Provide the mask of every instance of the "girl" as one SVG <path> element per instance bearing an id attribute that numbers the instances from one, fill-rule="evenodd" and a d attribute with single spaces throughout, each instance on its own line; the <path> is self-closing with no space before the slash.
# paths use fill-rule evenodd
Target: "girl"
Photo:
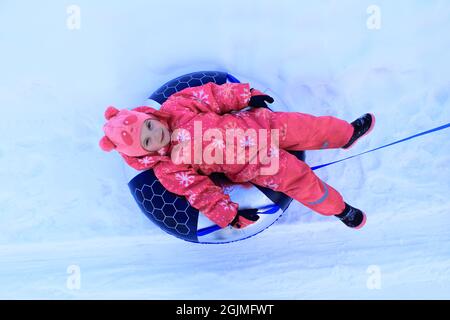
<path id="1" fill-rule="evenodd" d="M 259 219 L 254 210 L 238 210 L 238 204 L 232 202 L 227 194 L 207 176 L 213 172 L 222 172 L 232 181 L 240 183 L 246 181 L 284 193 L 318 213 L 329 216 L 335 216 L 349 227 L 359 229 L 365 224 L 366 216 L 362 211 L 347 204 L 336 190 L 318 178 L 306 163 L 299 160 L 285 150 L 308 150 L 338 148 L 348 149 L 359 139 L 370 132 L 376 121 L 372 114 L 366 114 L 351 123 L 329 116 L 318 117 L 296 112 L 273 112 L 266 108 L 274 99 L 245 84 L 228 83 L 221 85 L 209 83 L 202 86 L 185 89 L 172 95 L 158 110 L 145 106 L 131 110 L 108 107 L 105 113 L 106 123 L 103 128 L 105 135 L 100 141 L 101 148 L 106 151 L 117 150 L 128 164 L 138 170 L 153 169 L 156 176 L 168 191 L 187 197 L 190 204 L 222 228 L 230 225 L 235 228 L 244 228 Z M 228 131 L 248 130 L 277 130 L 279 137 L 277 145 L 273 146 L 273 138 L 250 137 L 245 136 L 230 150 L 236 155 L 242 149 L 247 157 L 251 148 L 256 146 L 256 159 L 260 159 L 262 146 L 272 145 L 266 157 L 277 161 L 277 170 L 269 175 L 260 173 L 269 166 L 261 161 L 229 162 L 188 160 L 187 153 L 195 154 L 199 148 L 210 151 L 215 159 L 230 141 L 224 141 Z M 185 147 L 199 133 L 204 136 L 200 144 L 190 144 L 187 152 Z M 182 157 L 186 162 L 173 161 Z M 254 108 L 244 111 L 247 106 Z M 214 130 L 214 135 L 209 134 Z"/>

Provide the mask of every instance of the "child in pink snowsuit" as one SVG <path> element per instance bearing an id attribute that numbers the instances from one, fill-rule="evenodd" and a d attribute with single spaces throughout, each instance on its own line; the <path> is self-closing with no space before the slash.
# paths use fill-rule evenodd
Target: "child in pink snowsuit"
<path id="1" fill-rule="evenodd" d="M 148 107 L 141 107 L 130 110 L 119 110 L 109 106 L 104 115 L 108 121 L 104 127 L 105 136 L 100 140 L 100 145 L 105 152 L 116 149 L 130 166 L 139 170 L 153 169 L 156 176 L 167 190 L 186 197 L 189 203 L 221 227 L 232 226 L 236 228 L 243 228 L 257 221 L 257 216 L 239 208 L 222 189 L 214 184 L 208 175 L 214 172 L 223 172 L 232 182 L 248 182 L 282 192 L 322 215 L 336 216 L 348 226 L 354 228 L 361 228 L 365 222 L 365 213 L 345 203 L 339 192 L 316 176 L 309 166 L 291 154 L 286 150 L 311 150 L 350 147 L 360 138 L 370 132 L 376 120 L 372 114 L 367 114 L 350 123 L 331 116 L 318 117 L 298 112 L 273 112 L 266 108 L 266 102 L 273 102 L 272 98 L 254 89 L 250 89 L 249 84 L 239 84 L 229 83 L 221 85 L 209 83 L 202 86 L 185 89 L 172 95 L 158 110 Z M 277 148 L 270 148 L 268 156 L 277 158 L 279 164 L 277 172 L 269 175 L 260 175 L 261 169 L 268 165 L 259 162 L 231 163 L 193 163 L 174 163 L 171 153 L 182 143 L 189 141 L 199 132 L 195 130 L 195 123 L 201 124 L 201 133 L 205 134 L 207 130 L 212 128 L 217 130 L 214 136 L 200 142 L 204 150 L 213 146 L 216 150 L 224 149 L 227 129 L 279 129 L 279 144 Z M 240 143 L 246 148 L 255 143 L 269 141 L 247 138 Z M 254 108 L 242 111 L 247 105 Z M 191 146 L 194 155 L 196 146 Z"/>

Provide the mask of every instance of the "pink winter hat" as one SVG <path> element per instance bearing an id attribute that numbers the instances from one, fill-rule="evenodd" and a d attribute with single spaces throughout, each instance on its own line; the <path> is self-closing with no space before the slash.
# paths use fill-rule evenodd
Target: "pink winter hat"
<path id="1" fill-rule="evenodd" d="M 141 146 L 141 129 L 144 121 L 150 118 L 157 119 L 149 111 L 148 113 L 125 109 L 120 110 L 110 106 L 105 110 L 105 117 L 108 121 L 103 128 L 105 135 L 100 141 L 99 146 L 105 151 L 110 151 L 115 149 L 119 152 L 132 157 L 139 157 L 150 153 Z"/>

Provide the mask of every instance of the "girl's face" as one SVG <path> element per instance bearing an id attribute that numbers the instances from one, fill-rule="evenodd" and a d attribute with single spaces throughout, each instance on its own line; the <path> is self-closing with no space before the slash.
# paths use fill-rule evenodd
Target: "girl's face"
<path id="1" fill-rule="evenodd" d="M 143 122 L 141 133 L 141 145 L 144 149 L 152 152 L 158 150 L 167 145 L 170 141 L 170 133 L 168 129 L 164 124 L 157 120 L 153 119 L 149 119 Z"/>

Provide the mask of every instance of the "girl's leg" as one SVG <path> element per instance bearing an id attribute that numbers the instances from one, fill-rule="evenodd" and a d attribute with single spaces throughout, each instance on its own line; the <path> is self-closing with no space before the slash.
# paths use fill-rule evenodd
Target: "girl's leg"
<path id="1" fill-rule="evenodd" d="M 334 215 L 342 213 L 345 207 L 343 199 L 339 192 L 318 178 L 307 164 L 297 159 L 296 157 L 284 150 L 280 150 L 279 155 L 279 168 L 277 173 L 272 175 L 260 175 L 250 181 L 255 184 L 285 193 L 289 196 L 315 211 L 324 215 Z"/>
<path id="2" fill-rule="evenodd" d="M 270 112 L 271 129 L 280 129 L 280 148 L 288 150 L 311 150 L 335 148 L 339 148 L 345 145 L 350 139 L 353 133 L 353 127 L 350 123 L 332 116 L 321 116 L 317 117 L 312 115 L 296 112 Z"/>

